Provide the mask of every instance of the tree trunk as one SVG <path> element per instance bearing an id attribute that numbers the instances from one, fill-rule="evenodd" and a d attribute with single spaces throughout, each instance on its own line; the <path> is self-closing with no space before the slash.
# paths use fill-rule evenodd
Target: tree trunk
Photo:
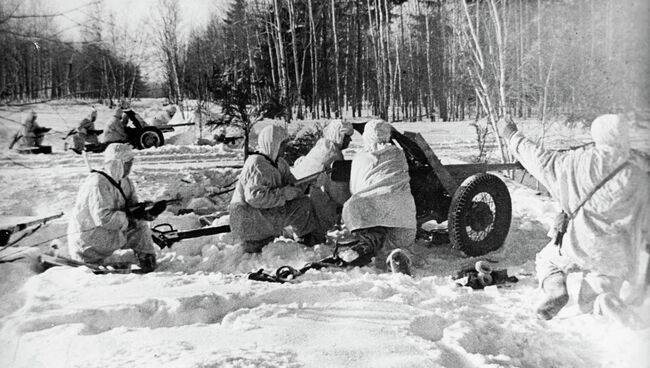
<path id="1" fill-rule="evenodd" d="M 357 45 L 356 47 L 355 64 L 356 62 L 355 85 L 355 102 L 358 116 L 362 116 L 362 105 L 363 101 L 362 88 L 362 80 L 363 76 L 362 71 L 362 51 L 361 28 L 361 23 L 360 0 L 356 0 L 356 22 L 357 26 L 356 35 L 357 39 L 356 40 Z M 354 115 L 354 107 L 353 109 L 353 117 Z"/>
<path id="2" fill-rule="evenodd" d="M 297 119 L 303 119 L 302 106 L 302 83 L 299 70 L 298 57 L 296 38 L 295 32 L 296 32 L 295 16 L 294 11 L 294 0 L 288 0 L 289 10 L 289 17 L 292 39 L 292 50 L 294 62 L 294 70 L 296 87 L 296 91 L 298 102 Z"/>
<path id="3" fill-rule="evenodd" d="M 316 47 L 316 29 L 313 14 L 313 7 L 312 0 L 308 0 L 308 8 L 310 28 L 310 51 L 312 83 L 312 99 L 311 104 L 312 114 L 312 118 L 319 118 L 318 99 L 318 65 Z"/>
<path id="4" fill-rule="evenodd" d="M 282 31 L 279 13 L 280 13 L 281 8 L 279 4 L 279 0 L 274 0 L 276 35 L 276 47 L 278 58 L 278 69 L 280 80 L 281 89 L 280 94 L 280 101 L 285 107 L 284 119 L 288 124 L 291 120 L 292 114 L 291 107 L 291 103 L 288 97 L 288 79 L 286 73 L 286 69 L 287 65 L 284 51 L 284 47 L 282 39 Z"/>
<path id="5" fill-rule="evenodd" d="M 331 13 L 332 31 L 334 47 L 334 61 L 335 75 L 334 75 L 336 91 L 334 110 L 336 119 L 341 117 L 340 104 L 341 99 L 340 86 L 339 61 L 339 54 L 338 39 L 336 23 L 336 17 L 335 4 L 334 0 L 331 0 Z"/>

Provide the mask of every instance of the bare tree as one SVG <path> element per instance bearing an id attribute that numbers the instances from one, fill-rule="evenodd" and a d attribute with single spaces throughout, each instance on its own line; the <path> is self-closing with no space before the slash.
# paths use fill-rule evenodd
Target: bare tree
<path id="1" fill-rule="evenodd" d="M 158 0 L 158 13 L 160 25 L 156 35 L 156 39 L 157 45 L 161 54 L 161 60 L 164 66 L 166 74 L 168 78 L 169 95 L 170 99 L 174 103 L 178 105 L 182 97 L 179 80 L 178 72 L 181 44 L 179 38 L 179 18 L 180 10 L 178 0 Z"/>

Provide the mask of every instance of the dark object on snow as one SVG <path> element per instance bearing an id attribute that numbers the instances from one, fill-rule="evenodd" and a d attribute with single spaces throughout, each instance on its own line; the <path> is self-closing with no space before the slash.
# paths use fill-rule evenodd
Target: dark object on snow
<path id="1" fill-rule="evenodd" d="M 505 183 L 496 176 L 485 173 L 489 171 L 523 169 L 519 163 L 503 164 L 475 164 L 443 165 L 420 133 L 407 132 L 401 133 L 393 128 L 391 141 L 403 149 L 409 166 L 410 186 L 416 205 L 416 213 L 418 225 L 433 220 L 439 223 L 448 221 L 449 240 L 452 246 L 470 256 L 478 256 L 500 248 L 503 244 L 508 232 L 511 220 L 511 198 Z M 333 167 L 332 180 L 342 182 L 349 182 L 351 165 L 349 163 L 335 162 Z M 354 129 L 362 133 L 366 123 L 353 123 Z"/>
<path id="2" fill-rule="evenodd" d="M 302 268 L 296 269 L 290 266 L 282 266 L 278 268 L 274 274 L 265 273 L 263 268 L 248 274 L 248 279 L 258 281 L 262 281 L 282 283 L 293 281 L 297 277 L 302 275 L 311 269 L 319 270 L 328 267 L 336 267 L 341 268 L 358 266 L 355 264 L 346 262 L 339 257 L 338 251 L 340 246 L 354 246 L 358 243 L 355 241 L 343 243 L 336 241 L 336 245 L 332 256 L 327 257 L 319 261 L 306 263 Z"/>
<path id="3" fill-rule="evenodd" d="M 554 220 L 553 226 L 553 230 L 555 233 L 554 240 L 554 244 L 559 246 L 563 245 L 562 244 L 563 237 L 566 232 L 568 225 L 569 221 L 569 217 L 567 213 L 562 210 L 561 212 L 557 214 Z"/>
<path id="4" fill-rule="evenodd" d="M 152 236 L 154 243 L 158 245 L 162 250 L 166 247 L 170 248 L 175 243 L 184 239 L 196 238 L 199 237 L 213 235 L 230 232 L 231 230 L 229 225 L 225 225 L 213 227 L 207 227 L 185 231 L 179 231 L 173 228 L 171 224 L 166 223 L 164 224 L 160 224 L 152 228 Z"/>
<path id="5" fill-rule="evenodd" d="M 311 269 L 319 270 L 326 267 L 336 267 L 343 268 L 341 267 L 351 266 L 342 260 L 336 255 L 334 255 L 315 262 L 310 262 L 306 264 L 300 269 L 296 269 L 290 266 L 283 266 L 277 269 L 274 274 L 265 273 L 263 268 L 255 272 L 248 273 L 248 279 L 258 281 L 262 281 L 282 283 L 288 282 L 305 273 Z"/>
<path id="6" fill-rule="evenodd" d="M 517 277 L 513 276 L 508 276 L 507 270 L 492 270 L 488 273 L 479 272 L 475 267 L 471 268 L 462 269 L 454 278 L 457 282 L 457 286 L 465 286 L 473 288 L 471 289 L 482 290 L 487 286 L 496 285 L 502 285 L 508 283 L 515 283 L 519 281 Z M 485 277 L 486 273 L 489 277 Z"/>
<path id="7" fill-rule="evenodd" d="M 24 154 L 51 154 L 52 152 L 52 147 L 50 146 L 35 146 L 33 147 L 20 147 L 16 149 L 19 153 Z"/>

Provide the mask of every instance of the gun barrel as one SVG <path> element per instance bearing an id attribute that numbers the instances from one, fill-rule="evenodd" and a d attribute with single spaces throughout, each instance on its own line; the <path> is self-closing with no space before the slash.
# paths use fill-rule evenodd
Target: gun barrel
<path id="1" fill-rule="evenodd" d="M 177 232 L 178 239 L 180 240 L 200 237 L 204 236 L 213 235 L 230 232 L 231 230 L 229 225 L 223 225 L 221 226 L 211 227 L 207 227 L 193 230 L 185 231 L 181 231 Z"/>

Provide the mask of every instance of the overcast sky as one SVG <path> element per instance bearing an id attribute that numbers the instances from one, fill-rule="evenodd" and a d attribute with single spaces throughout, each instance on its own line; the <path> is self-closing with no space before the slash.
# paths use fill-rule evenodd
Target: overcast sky
<path id="1" fill-rule="evenodd" d="M 22 0 L 21 13 L 53 14 L 63 12 L 65 15 L 54 17 L 59 29 L 66 30 L 59 36 L 74 41 L 81 41 L 85 29 L 77 24 L 82 23 L 88 24 L 91 15 L 95 15 L 97 11 L 95 4 L 87 7 L 98 0 Z M 158 17 L 158 8 L 159 0 L 101 0 L 104 18 L 110 13 L 115 14 L 115 23 L 119 29 L 126 29 L 130 32 L 137 30 L 142 32 L 139 36 L 150 37 L 151 29 L 155 23 L 150 20 Z M 229 7 L 231 0 L 178 0 L 181 12 L 179 30 L 182 37 L 188 35 L 191 30 L 204 26 L 209 19 L 211 14 L 225 14 L 225 10 Z M 144 78 L 151 81 L 160 81 L 163 75 L 162 70 L 156 58 L 146 58 L 147 62 L 140 63 Z M 142 45 L 146 48 L 145 54 L 154 55 L 153 42 L 146 42 Z M 142 59 L 143 53 L 138 49 L 134 49 L 131 56 Z M 34 10 L 30 10 L 30 3 L 38 4 Z"/>
<path id="2" fill-rule="evenodd" d="M 181 8 L 181 32 L 186 33 L 192 29 L 206 24 L 211 14 L 215 12 L 222 13 L 228 8 L 231 0 L 178 0 Z M 141 23 L 157 13 L 158 0 L 103 0 L 103 8 L 112 12 L 117 16 L 116 22 L 128 22 L 132 24 Z M 83 22 L 88 20 L 87 13 L 93 11 L 94 7 L 82 7 L 97 0 L 46 0 L 41 3 L 49 8 L 54 12 L 63 12 L 75 9 L 56 19 L 63 28 L 72 28 L 65 34 L 73 36 L 80 31 L 74 26 L 76 22 Z"/>

